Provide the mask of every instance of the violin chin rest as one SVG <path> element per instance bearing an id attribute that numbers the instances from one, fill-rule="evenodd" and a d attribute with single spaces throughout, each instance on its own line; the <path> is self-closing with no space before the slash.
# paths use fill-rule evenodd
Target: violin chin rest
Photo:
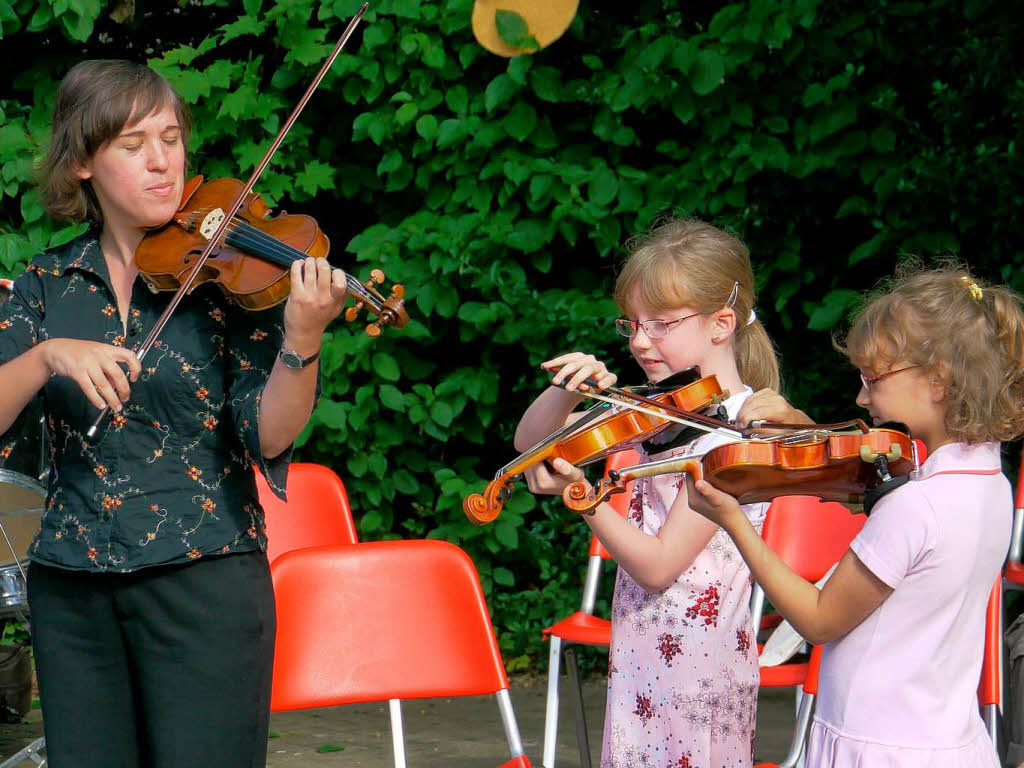
<path id="1" fill-rule="evenodd" d="M 909 475 L 895 477 L 881 483 L 874 488 L 867 490 L 864 495 L 863 504 L 865 515 L 870 515 L 872 509 L 877 502 L 885 495 L 907 483 L 910 479 Z"/>

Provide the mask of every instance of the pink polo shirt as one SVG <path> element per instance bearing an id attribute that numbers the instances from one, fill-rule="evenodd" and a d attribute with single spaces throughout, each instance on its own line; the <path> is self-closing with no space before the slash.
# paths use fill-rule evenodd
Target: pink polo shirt
<path id="1" fill-rule="evenodd" d="M 977 693 L 982 662 L 986 601 L 1009 548 L 1013 504 L 1010 484 L 1000 470 L 999 444 L 953 444 L 938 447 L 910 482 L 882 498 L 850 547 L 865 565 L 895 591 L 851 632 L 826 646 L 821 667 L 817 709 L 808 748 L 807 766 L 951 766 L 998 768 L 997 758 L 979 715 Z"/>

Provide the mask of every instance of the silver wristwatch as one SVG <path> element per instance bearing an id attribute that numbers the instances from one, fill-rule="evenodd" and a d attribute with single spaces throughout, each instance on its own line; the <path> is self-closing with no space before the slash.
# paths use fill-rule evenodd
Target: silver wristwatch
<path id="1" fill-rule="evenodd" d="M 293 369 L 302 369 L 318 359 L 321 353 L 320 349 L 312 355 L 304 358 L 296 351 L 284 348 L 280 348 L 278 355 L 286 367 Z"/>

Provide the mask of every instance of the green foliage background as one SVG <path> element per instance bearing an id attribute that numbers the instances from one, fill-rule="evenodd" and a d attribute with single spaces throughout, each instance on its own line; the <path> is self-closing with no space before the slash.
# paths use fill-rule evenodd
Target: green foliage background
<path id="1" fill-rule="evenodd" d="M 466 547 L 478 564 L 509 666 L 527 667 L 545 656 L 538 629 L 577 606 L 587 530 L 555 504 L 518 492 L 495 524 L 477 529 L 463 518 L 460 502 L 512 456 L 511 435 L 522 411 L 546 383 L 538 362 L 570 349 L 603 354 L 628 382 L 639 378 L 611 327 L 610 288 L 625 240 L 668 212 L 697 215 L 739 232 L 751 247 L 760 289 L 758 312 L 780 347 L 788 395 L 820 419 L 850 415 L 857 381 L 830 348 L 828 333 L 901 254 L 959 253 L 984 277 L 1024 288 L 1020 145 L 1024 108 L 1019 17 L 1008 3 L 776 0 L 723 4 L 641 0 L 627 4 L 585 2 L 565 37 L 537 54 L 505 60 L 483 51 L 470 32 L 471 1 L 378 0 L 258 186 L 272 205 L 315 214 L 334 244 L 332 261 L 362 275 L 373 265 L 407 287 L 412 322 L 404 332 L 387 331 L 376 342 L 339 322 L 323 354 L 324 396 L 303 439 L 300 455 L 335 467 L 347 483 L 364 539 L 440 536 Z M 194 110 L 191 166 L 209 178 L 248 175 L 358 5 L 358 0 L 136 2 L 134 16 L 119 24 L 109 16 L 131 4 L 89 0 L 0 0 L 0 43 L 8 64 L 0 78 L 0 272 L 14 276 L 33 254 L 82 230 L 45 219 L 32 185 L 33 165 L 44 151 L 56 83 L 73 63 L 88 57 L 143 59 L 166 76 Z"/>

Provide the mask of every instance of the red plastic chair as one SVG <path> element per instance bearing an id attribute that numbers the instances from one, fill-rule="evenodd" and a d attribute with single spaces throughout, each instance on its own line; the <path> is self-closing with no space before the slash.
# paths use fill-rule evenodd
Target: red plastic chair
<path id="1" fill-rule="evenodd" d="M 550 640 L 547 697 L 542 765 L 546 768 L 554 768 L 557 733 L 559 701 L 559 678 L 561 655 L 565 655 L 567 672 L 576 694 L 577 710 L 577 737 L 581 768 L 591 767 L 589 742 L 574 644 L 597 646 L 606 646 L 610 644 L 611 621 L 593 615 L 603 560 L 612 558 L 595 536 L 591 536 L 587 569 L 580 610 L 544 629 L 542 635 Z M 635 465 L 640 459 L 637 450 L 628 450 L 613 454 L 607 459 L 605 470 L 609 470 Z M 631 485 L 625 492 L 611 497 L 609 502 L 623 518 L 627 513 L 631 495 Z"/>
<path id="2" fill-rule="evenodd" d="M 834 502 L 821 503 L 816 497 L 802 496 L 777 497 L 769 508 L 762 531 L 763 539 L 789 567 L 806 580 L 816 582 L 841 558 L 866 521 L 863 514 L 852 514 L 846 507 Z M 808 661 L 761 668 L 761 687 L 800 686 L 806 678 Z M 755 583 L 752 596 L 752 616 L 754 625 L 759 627 L 764 601 L 764 591 Z"/>
<path id="3" fill-rule="evenodd" d="M 354 544 L 358 541 L 356 529 L 348 499 L 342 480 L 328 467 L 310 463 L 292 463 L 289 468 L 286 492 L 288 500 L 287 504 L 273 494 L 261 473 L 256 472 L 256 483 L 260 502 L 265 512 L 268 543 L 267 555 L 270 563 L 285 552 L 306 547 L 340 544 Z"/>
<path id="4" fill-rule="evenodd" d="M 1005 587 L 1009 589 L 1024 589 L 1024 563 L 1022 563 L 1022 550 L 1024 550 L 1024 451 L 1022 451 L 1020 470 L 1018 476 L 1014 508 L 1012 534 L 1010 549 L 1004 572 L 1004 576 L 1006 580 Z"/>
<path id="5" fill-rule="evenodd" d="M 271 566 L 277 606 L 277 631 L 271 709 L 277 711 L 389 700 L 396 767 L 405 767 L 405 748 L 400 699 L 496 694 L 511 757 L 501 768 L 528 768 L 508 691 L 508 682 L 473 561 L 459 547 L 439 540 L 412 540 L 307 548 L 282 554 Z"/>
<path id="6" fill-rule="evenodd" d="M 1002 681 L 1003 647 L 1002 586 L 1001 579 L 997 579 L 990 593 L 986 611 L 986 623 L 984 643 L 984 653 L 978 695 L 984 721 L 997 753 L 999 751 L 997 738 L 999 714 L 1002 700 Z"/>

